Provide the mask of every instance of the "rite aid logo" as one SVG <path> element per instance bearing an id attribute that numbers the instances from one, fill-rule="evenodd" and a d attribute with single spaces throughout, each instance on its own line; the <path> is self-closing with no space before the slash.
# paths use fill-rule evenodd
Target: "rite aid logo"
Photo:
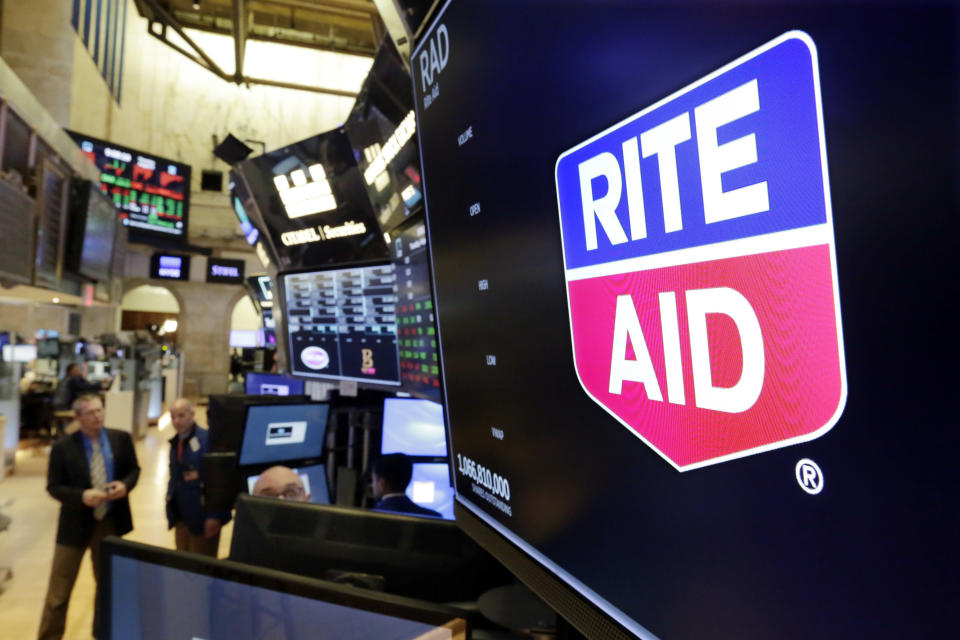
<path id="1" fill-rule="evenodd" d="M 560 155 L 556 176 L 575 367 L 585 393 L 677 469 L 684 471 L 818 438 L 835 425 L 845 405 L 846 387 L 834 243 L 816 49 L 809 35 L 793 30 Z"/>
<path id="2" fill-rule="evenodd" d="M 330 363 L 330 358 L 328 352 L 323 348 L 315 346 L 309 346 L 302 350 L 301 354 L 301 361 L 309 368 L 315 370 L 321 370 L 327 368 Z"/>

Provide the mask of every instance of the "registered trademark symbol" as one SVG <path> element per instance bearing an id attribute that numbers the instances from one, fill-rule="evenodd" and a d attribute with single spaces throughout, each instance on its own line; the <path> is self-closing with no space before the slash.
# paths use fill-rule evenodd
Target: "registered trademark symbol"
<path id="1" fill-rule="evenodd" d="M 809 494 L 814 495 L 818 494 L 823 490 L 824 480 L 822 472 L 818 465 L 814 461 L 805 458 L 798 461 L 795 468 L 795 476 L 800 487 Z"/>

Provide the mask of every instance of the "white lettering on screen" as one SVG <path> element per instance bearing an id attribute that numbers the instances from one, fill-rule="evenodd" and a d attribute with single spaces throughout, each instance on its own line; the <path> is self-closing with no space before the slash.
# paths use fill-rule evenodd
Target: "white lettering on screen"
<path id="1" fill-rule="evenodd" d="M 218 265 L 212 265 L 211 272 L 213 276 L 239 278 L 239 271 L 237 267 Z"/>
<path id="2" fill-rule="evenodd" d="M 640 164 L 640 158 L 657 157 L 665 233 L 683 230 L 683 222 L 676 154 L 677 147 L 691 139 L 690 115 L 686 112 L 639 134 L 639 147 L 635 136 L 622 143 L 623 173 L 619 159 L 611 152 L 603 152 L 582 162 L 578 167 L 586 246 L 587 250 L 598 249 L 597 220 L 612 245 L 628 242 L 627 234 L 616 214 L 623 192 L 625 175 L 631 241 L 647 237 Z M 696 130 L 705 223 L 712 223 L 769 211 L 768 184 L 764 181 L 724 192 L 722 188 L 722 174 L 755 163 L 758 159 L 756 137 L 753 133 L 722 144 L 717 142 L 717 129 L 760 110 L 758 82 L 754 79 L 694 108 L 694 126 Z M 606 190 L 594 189 L 594 181 L 604 177 Z"/>

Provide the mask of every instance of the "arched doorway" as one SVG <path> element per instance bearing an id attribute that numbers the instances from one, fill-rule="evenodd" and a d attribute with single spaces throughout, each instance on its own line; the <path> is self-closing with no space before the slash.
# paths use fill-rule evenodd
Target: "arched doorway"
<path id="1" fill-rule="evenodd" d="M 146 284 L 131 289 L 124 295 L 120 307 L 121 316 L 120 321 L 121 330 L 148 330 L 158 341 L 176 344 L 181 308 L 176 296 L 166 287 Z"/>

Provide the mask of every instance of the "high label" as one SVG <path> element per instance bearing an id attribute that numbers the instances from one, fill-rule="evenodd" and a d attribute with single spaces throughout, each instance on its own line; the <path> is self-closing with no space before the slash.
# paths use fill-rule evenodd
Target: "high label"
<path id="1" fill-rule="evenodd" d="M 817 438 L 837 422 L 845 404 L 846 386 L 833 233 L 816 50 L 807 33 L 791 31 L 560 155 L 555 167 L 575 367 L 586 393 L 681 472 Z"/>

